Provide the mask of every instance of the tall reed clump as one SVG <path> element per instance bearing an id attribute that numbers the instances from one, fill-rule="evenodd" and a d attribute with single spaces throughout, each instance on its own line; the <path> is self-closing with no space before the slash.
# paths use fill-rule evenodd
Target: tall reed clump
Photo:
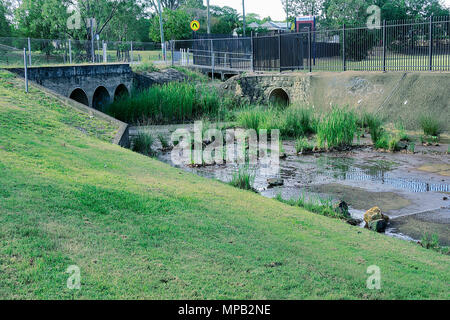
<path id="1" fill-rule="evenodd" d="M 438 137 L 442 132 L 442 127 L 438 119 L 430 115 L 424 115 L 420 117 L 420 125 L 425 135 L 434 136 Z"/>
<path id="2" fill-rule="evenodd" d="M 240 112 L 237 116 L 237 121 L 240 126 L 247 129 L 253 129 L 257 131 L 265 128 L 269 132 L 274 129 L 279 129 L 282 137 L 289 138 L 295 138 L 314 133 L 316 130 L 316 121 L 312 111 L 310 109 L 295 107 L 293 106 L 286 109 L 282 109 L 274 107 L 266 108 L 259 106 L 257 106 Z"/>
<path id="3" fill-rule="evenodd" d="M 240 166 L 237 171 L 233 174 L 230 184 L 231 185 L 237 188 L 245 190 L 253 190 L 254 181 L 255 179 L 255 175 L 249 167 L 250 166 L 246 165 L 244 166 Z"/>
<path id="4" fill-rule="evenodd" d="M 281 132 L 282 136 L 289 137 L 299 137 L 315 133 L 316 131 L 316 122 L 315 118 L 311 109 L 296 107 L 290 107 L 282 113 L 282 127 Z"/>
<path id="5" fill-rule="evenodd" d="M 371 136 L 372 144 L 377 145 L 382 138 L 385 133 L 383 127 L 383 122 L 382 118 L 375 114 L 369 113 L 365 113 L 363 116 L 363 126 L 367 127 Z"/>
<path id="6" fill-rule="evenodd" d="M 335 107 L 326 115 L 322 118 L 317 127 L 317 139 L 319 146 L 330 148 L 341 148 L 353 145 L 354 136 L 357 131 L 357 118 L 355 113 L 344 108 L 343 109 Z"/>
<path id="7" fill-rule="evenodd" d="M 152 147 L 153 147 L 154 140 L 153 136 L 147 133 L 140 132 L 137 136 L 132 139 L 132 151 L 137 152 L 147 156 L 154 156 L 155 152 Z"/>
<path id="8" fill-rule="evenodd" d="M 123 97 L 108 106 L 107 113 L 114 117 L 127 123 L 168 124 L 195 120 L 202 117 L 224 117 L 226 112 L 233 107 L 233 99 L 220 96 L 216 89 L 205 85 L 197 85 L 185 82 L 179 83 L 170 83 L 151 87 L 146 90 L 136 93 L 130 97 Z"/>

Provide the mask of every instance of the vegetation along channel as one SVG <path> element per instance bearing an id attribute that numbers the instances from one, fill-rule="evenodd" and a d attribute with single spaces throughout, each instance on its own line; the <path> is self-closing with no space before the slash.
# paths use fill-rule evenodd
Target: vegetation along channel
<path id="1" fill-rule="evenodd" d="M 323 108 L 304 103 L 289 102 L 275 98 L 256 102 L 235 93 L 219 82 L 211 81 L 198 73 L 179 69 L 187 75 L 188 81 L 158 85 L 119 99 L 108 107 L 107 113 L 130 124 L 131 148 L 136 151 L 202 176 L 228 183 L 240 188 L 257 192 L 264 196 L 307 209 L 316 213 L 339 219 L 356 226 L 364 227 L 396 237 L 448 254 L 450 243 L 450 202 L 448 198 L 450 194 L 450 141 L 445 123 L 435 114 L 426 111 L 416 115 L 416 121 L 405 121 L 400 117 L 392 117 L 369 110 L 341 105 L 333 105 Z M 181 128 L 186 128 L 192 132 L 194 127 L 193 122 L 202 120 L 204 134 L 208 128 L 215 128 L 225 133 L 227 129 L 266 129 L 269 133 L 278 128 L 281 138 L 279 145 L 280 154 L 279 167 L 275 170 L 259 163 L 255 165 L 230 163 L 196 164 L 192 163 L 180 165 L 172 162 L 171 153 L 175 143 L 171 138 L 172 133 Z M 214 142 L 203 136 L 203 148 Z M 247 149 L 246 160 L 250 156 Z"/>

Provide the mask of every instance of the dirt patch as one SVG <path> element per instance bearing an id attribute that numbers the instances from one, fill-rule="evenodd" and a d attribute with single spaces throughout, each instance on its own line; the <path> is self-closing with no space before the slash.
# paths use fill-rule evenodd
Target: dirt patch
<path id="1" fill-rule="evenodd" d="M 311 191 L 326 194 L 331 194 L 348 203 L 353 208 L 359 210 L 367 210 L 375 206 L 380 207 L 384 212 L 388 211 L 401 209 L 411 205 L 411 201 L 393 192 L 370 192 L 361 188 L 342 185 L 340 184 L 327 184 L 310 187 Z"/>
<path id="2" fill-rule="evenodd" d="M 450 224 L 449 217 L 446 213 L 450 212 L 450 208 L 443 209 L 415 215 L 397 218 L 391 221 L 391 227 L 395 228 L 400 233 L 409 235 L 412 238 L 420 240 L 425 233 L 432 234 L 437 234 L 439 237 L 439 244 L 445 246 L 450 246 Z"/>
<path id="3" fill-rule="evenodd" d="M 417 168 L 417 170 L 426 172 L 433 173 L 444 176 L 450 176 L 450 165 L 448 164 L 431 164 L 429 165 L 424 165 L 420 167 Z"/>

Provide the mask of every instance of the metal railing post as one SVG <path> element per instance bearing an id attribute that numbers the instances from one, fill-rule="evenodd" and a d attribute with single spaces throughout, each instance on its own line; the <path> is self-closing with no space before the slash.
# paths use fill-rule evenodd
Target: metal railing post
<path id="1" fill-rule="evenodd" d="M 130 60 L 131 58 L 131 63 L 135 62 L 134 61 L 133 50 L 133 42 L 132 40 L 130 44 L 131 46 L 131 55 Z"/>
<path id="2" fill-rule="evenodd" d="M 171 56 L 172 54 L 171 61 L 173 67 L 174 65 L 174 40 L 172 40 L 170 41 L 171 45 Z"/>
<path id="3" fill-rule="evenodd" d="M 251 40 L 250 38 L 251 42 L 251 71 L 254 72 L 254 53 L 253 36 L 253 30 L 251 33 Z"/>
<path id="4" fill-rule="evenodd" d="M 433 53 L 433 34 L 432 30 L 433 26 L 433 16 L 430 16 L 429 21 L 429 70 L 432 71 L 433 67 L 432 57 Z"/>
<path id="5" fill-rule="evenodd" d="M 342 49 L 343 55 L 343 71 L 346 71 L 347 67 L 346 69 L 346 53 L 345 48 L 346 50 L 345 45 L 345 24 L 343 24 L 343 51 Z"/>
<path id="6" fill-rule="evenodd" d="M 71 43 L 71 39 L 69 39 L 69 59 L 71 65 L 72 63 L 72 50 Z"/>
<path id="7" fill-rule="evenodd" d="M 190 50 L 188 47 L 187 52 L 187 64 L 189 67 L 190 63 Z"/>
<path id="8" fill-rule="evenodd" d="M 27 51 L 25 47 L 23 52 L 24 56 L 24 70 L 25 86 L 25 90 L 27 94 L 29 92 L 28 81 L 28 74 L 27 57 Z"/>
<path id="9" fill-rule="evenodd" d="M 103 39 L 102 41 L 103 57 L 103 62 L 106 63 L 107 63 L 107 44 Z"/>
<path id="10" fill-rule="evenodd" d="M 31 41 L 29 37 L 28 40 L 28 50 L 29 62 L 29 66 L 32 66 L 32 60 L 31 51 L 32 53 L 31 48 Z"/>
<path id="11" fill-rule="evenodd" d="M 281 74 L 281 32 L 279 32 L 278 37 L 278 48 L 279 64 L 279 71 Z"/>
<path id="12" fill-rule="evenodd" d="M 383 72 L 386 72 L 386 39 L 386 20 L 383 20 Z"/>
<path id="13" fill-rule="evenodd" d="M 213 81 L 214 78 L 214 58 L 213 45 L 213 41 L 214 40 L 210 39 L 210 49 L 211 65 L 211 72 L 212 70 L 211 77 Z"/>
<path id="14" fill-rule="evenodd" d="M 312 72 L 312 31 L 310 27 L 309 31 L 308 44 L 308 58 L 309 68 L 309 72 Z"/>

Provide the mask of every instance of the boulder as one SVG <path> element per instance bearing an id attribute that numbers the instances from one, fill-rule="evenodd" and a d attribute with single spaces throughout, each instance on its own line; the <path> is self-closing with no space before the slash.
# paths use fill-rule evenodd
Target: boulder
<path id="1" fill-rule="evenodd" d="M 386 229 L 387 225 L 387 224 L 386 220 L 382 219 L 377 219 L 379 220 L 373 220 L 368 223 L 368 227 L 369 229 L 380 233 L 384 233 Z"/>
<path id="2" fill-rule="evenodd" d="M 384 215 L 379 207 L 374 207 L 370 209 L 364 214 L 365 227 L 372 230 L 379 232 L 384 232 L 386 228 L 389 221 L 389 217 L 386 215 Z"/>
<path id="3" fill-rule="evenodd" d="M 284 180 L 280 178 L 271 178 L 267 179 L 267 181 L 268 185 L 269 183 L 269 188 L 273 187 L 280 186 L 284 185 Z"/>
<path id="4" fill-rule="evenodd" d="M 353 226 L 359 226 L 362 222 L 362 220 L 361 219 L 349 218 L 345 221 L 349 224 Z"/>

